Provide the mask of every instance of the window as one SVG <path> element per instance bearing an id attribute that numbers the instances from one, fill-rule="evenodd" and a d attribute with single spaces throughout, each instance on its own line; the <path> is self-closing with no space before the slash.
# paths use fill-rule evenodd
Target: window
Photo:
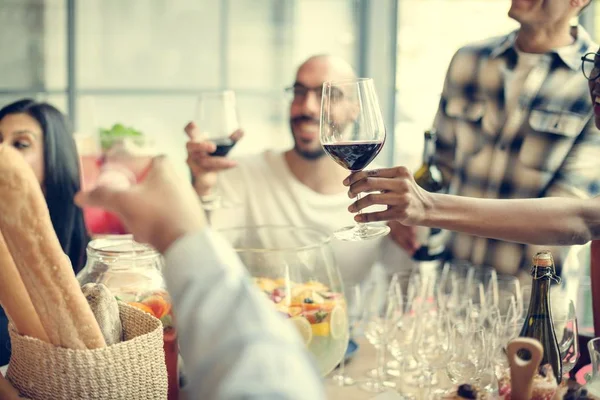
<path id="1" fill-rule="evenodd" d="M 76 2 L 77 28 L 76 64 L 77 68 L 77 126 L 81 129 L 95 129 L 119 122 L 135 127 L 154 137 L 174 160 L 181 171 L 186 171 L 184 125 L 193 118 L 196 95 L 203 90 L 229 88 L 236 91 L 241 123 L 247 138 L 235 147 L 232 154 L 259 151 L 267 147 L 282 148 L 291 144 L 287 114 L 288 105 L 283 89 L 292 82 L 297 64 L 310 55 L 323 52 L 337 54 L 352 60 L 356 59 L 354 2 L 347 0 L 301 0 L 291 1 L 269 0 L 174 1 L 162 0 L 88 0 Z"/>
<path id="2" fill-rule="evenodd" d="M 507 16 L 511 0 L 401 0 L 399 10 L 399 20 L 396 83 L 396 120 L 395 163 L 406 165 L 414 170 L 420 165 L 424 130 L 430 128 L 435 115 L 443 86 L 444 77 L 451 59 L 456 50 L 465 44 L 489 37 L 505 34 L 515 29 L 518 25 Z M 459 25 L 455 21 L 462 21 Z"/>
<path id="3" fill-rule="evenodd" d="M 357 4 L 366 0 L 127 0 L 0 0 L 0 48 L 2 52 L 0 84 L 0 106 L 25 96 L 48 100 L 70 115 L 78 131 L 93 132 L 120 122 L 140 129 L 155 138 L 186 174 L 183 125 L 192 119 L 197 96 L 200 91 L 227 88 L 236 91 L 241 122 L 248 137 L 233 150 L 236 154 L 259 151 L 267 147 L 283 148 L 291 145 L 288 118 L 289 99 L 282 90 L 292 83 L 297 65 L 311 55 L 321 53 L 338 55 L 350 61 L 358 60 L 357 21 Z M 74 36 L 68 37 L 69 26 L 75 27 Z M 69 54 L 69 39 L 74 46 Z"/>
<path id="4" fill-rule="evenodd" d="M 66 76 L 65 72 L 66 58 L 65 46 L 66 40 L 65 5 L 63 0 L 2 0 L 0 4 L 0 52 L 2 56 L 0 60 L 0 87 L 5 91 L 29 91 L 64 90 L 66 86 Z"/>

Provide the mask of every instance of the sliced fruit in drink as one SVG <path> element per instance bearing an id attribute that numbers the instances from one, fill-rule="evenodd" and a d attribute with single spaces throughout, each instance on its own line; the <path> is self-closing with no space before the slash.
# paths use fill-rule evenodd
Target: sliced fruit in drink
<path id="1" fill-rule="evenodd" d="M 293 317 L 296 316 L 297 316 L 303 312 L 302 307 L 294 306 L 290 306 L 288 310 L 289 315 Z"/>
<path id="2" fill-rule="evenodd" d="M 330 330 L 332 338 L 337 340 L 343 338 L 348 332 L 348 320 L 346 311 L 345 307 L 340 306 L 334 307 L 330 314 Z"/>
<path id="3" fill-rule="evenodd" d="M 309 323 L 307 319 L 301 316 L 291 317 L 290 320 L 293 323 L 303 339 L 305 344 L 308 346 L 312 340 L 313 332 L 311 328 L 311 324 Z"/>
<path id="4" fill-rule="evenodd" d="M 315 336 L 329 336 L 330 332 L 330 327 L 328 322 L 321 322 L 323 323 L 319 323 L 311 325 L 312 329 L 312 334 Z"/>
<path id="5" fill-rule="evenodd" d="M 171 305 L 164 296 L 157 295 L 152 295 L 141 302 L 153 310 L 153 315 L 159 319 L 166 315 L 170 313 L 171 309 Z"/>
<path id="6" fill-rule="evenodd" d="M 303 316 L 306 317 L 311 324 L 318 324 L 323 322 L 327 319 L 328 315 L 328 313 L 321 310 L 303 310 Z"/>

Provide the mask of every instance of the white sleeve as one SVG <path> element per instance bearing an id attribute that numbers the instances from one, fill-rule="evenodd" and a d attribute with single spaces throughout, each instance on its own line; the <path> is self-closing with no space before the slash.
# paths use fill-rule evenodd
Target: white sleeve
<path id="1" fill-rule="evenodd" d="M 389 277 L 395 273 L 397 273 L 402 277 L 409 277 L 416 264 L 410 255 L 406 251 L 393 241 L 388 234 L 381 242 L 380 252 L 381 251 L 378 263 L 385 271 L 386 275 Z"/>
<path id="2" fill-rule="evenodd" d="M 230 245 L 222 238 L 208 230 L 180 238 L 165 253 L 166 266 L 165 273 L 166 284 L 172 297 L 178 335 L 188 383 L 185 390 L 189 399 L 325 399 L 322 381 L 315 366 L 298 333 L 277 312 L 252 284 L 244 267 Z"/>

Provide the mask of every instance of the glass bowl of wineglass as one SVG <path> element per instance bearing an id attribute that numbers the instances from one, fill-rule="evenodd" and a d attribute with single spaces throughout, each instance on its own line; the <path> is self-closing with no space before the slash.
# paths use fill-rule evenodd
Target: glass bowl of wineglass
<path id="1" fill-rule="evenodd" d="M 225 229 L 219 231 L 233 246 L 241 260 L 247 268 L 257 286 L 272 303 L 274 307 L 292 323 L 300 334 L 315 360 L 321 375 L 325 376 L 337 366 L 345 354 L 349 338 L 347 307 L 340 274 L 330 243 L 330 236 L 315 229 L 286 226 L 261 226 Z"/>
<path id="2" fill-rule="evenodd" d="M 200 94 L 196 107 L 196 111 L 194 120 L 200 131 L 200 135 L 194 140 L 206 140 L 215 144 L 216 150 L 210 155 L 214 157 L 226 157 L 236 144 L 240 136 L 240 126 L 235 93 L 231 90 L 225 90 L 221 91 L 205 92 Z M 203 207 L 206 211 L 209 211 L 221 208 L 229 208 L 236 205 L 229 199 L 224 199 L 220 192 L 217 178 L 217 182 L 210 195 L 202 196 L 201 199 Z"/>
<path id="3" fill-rule="evenodd" d="M 324 150 L 337 164 L 353 172 L 361 171 L 368 166 L 379 153 L 384 146 L 386 134 L 383 118 L 372 79 L 368 78 L 360 78 L 343 81 L 324 82 L 321 109 L 320 140 Z M 385 225 L 361 224 L 343 228 L 334 232 L 336 238 L 347 241 L 358 241 L 376 238 L 388 234 L 391 229 Z"/>

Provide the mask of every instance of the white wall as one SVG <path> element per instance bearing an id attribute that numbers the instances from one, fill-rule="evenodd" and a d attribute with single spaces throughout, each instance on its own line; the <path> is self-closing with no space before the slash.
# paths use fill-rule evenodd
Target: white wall
<path id="1" fill-rule="evenodd" d="M 423 131 L 431 127 L 438 104 L 446 71 L 452 56 L 458 48 L 468 43 L 510 32 L 517 27 L 517 23 L 506 16 L 511 0 L 401 0 L 399 14 L 397 86 L 396 144 L 395 161 L 413 167 L 419 164 L 423 145 Z"/>

